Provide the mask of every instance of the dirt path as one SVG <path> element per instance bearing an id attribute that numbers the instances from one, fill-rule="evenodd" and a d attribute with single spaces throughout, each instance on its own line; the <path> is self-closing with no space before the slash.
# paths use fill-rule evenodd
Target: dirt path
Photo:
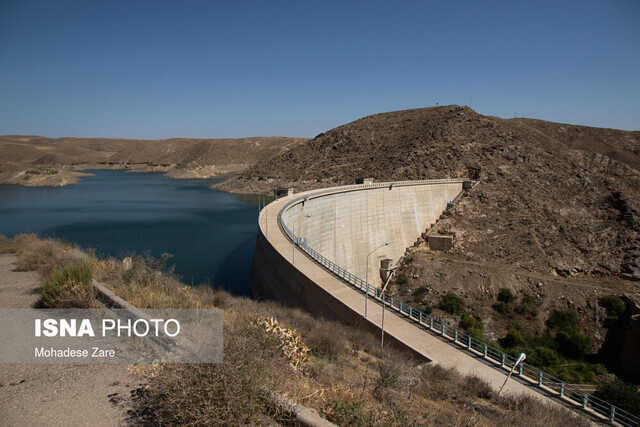
<path id="1" fill-rule="evenodd" d="M 118 364 L 85 364 L 81 365 L 63 364 L 0 364 L 0 426 L 117 426 L 127 424 L 127 412 L 131 391 L 141 386 L 140 381 L 128 374 L 128 365 Z M 34 272 L 14 272 L 15 255 L 0 255 L 0 308 L 29 308 L 38 301 L 39 276 Z"/>

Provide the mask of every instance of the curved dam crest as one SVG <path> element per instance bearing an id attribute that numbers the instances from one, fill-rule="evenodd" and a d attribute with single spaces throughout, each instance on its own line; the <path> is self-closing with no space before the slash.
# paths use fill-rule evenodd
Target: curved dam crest
<path id="1" fill-rule="evenodd" d="M 432 226 L 446 209 L 448 203 L 455 199 L 463 190 L 463 182 L 452 182 L 437 184 L 415 184 L 411 185 L 393 184 L 379 184 L 380 186 L 364 186 L 360 188 L 341 190 L 337 188 L 337 192 L 310 198 L 294 204 L 286 209 L 282 214 L 283 223 L 297 236 L 306 240 L 307 245 L 346 270 L 363 279 L 366 277 L 367 254 L 375 250 L 369 257 L 368 282 L 373 285 L 381 285 L 381 279 L 379 274 L 380 260 L 387 258 L 394 264 L 403 256 L 407 247 L 412 245 L 426 229 Z M 390 242 L 387 246 L 379 247 L 386 242 Z"/>
<path id="2" fill-rule="evenodd" d="M 280 199 L 269 204 L 260 213 L 258 234 L 251 272 L 252 291 L 257 297 L 275 298 L 288 305 L 300 306 L 324 316 L 354 324 L 360 322 L 363 314 L 344 303 L 339 295 L 349 288 L 295 247 L 295 263 L 291 241 L 286 236 L 279 220 L 299 238 L 324 257 L 361 279 L 367 278 L 367 255 L 371 253 L 369 258 L 368 281 L 373 286 L 381 286 L 380 259 L 391 259 L 394 265 L 422 233 L 435 223 L 450 202 L 460 196 L 463 190 L 465 179 L 418 181 L 354 185 L 305 192 Z M 322 284 L 322 276 L 328 281 L 333 283 Z M 313 267 L 305 265 L 311 261 Z"/>

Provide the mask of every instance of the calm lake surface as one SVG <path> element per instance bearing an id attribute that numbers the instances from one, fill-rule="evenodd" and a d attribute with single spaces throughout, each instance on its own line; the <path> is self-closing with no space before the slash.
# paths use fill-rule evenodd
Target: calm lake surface
<path id="1" fill-rule="evenodd" d="M 167 265 L 175 265 L 175 271 L 186 284 L 205 283 L 214 287 L 221 287 L 237 295 L 250 295 L 249 275 L 257 231 L 258 196 L 237 196 L 213 190 L 208 187 L 217 180 L 174 180 L 155 173 L 128 173 L 120 171 L 95 170 L 93 177 L 81 178 L 77 185 L 66 187 L 31 187 L 0 185 L 0 233 L 10 237 L 23 232 L 36 232 L 43 236 L 50 236 L 78 244 L 84 249 L 94 248 L 99 257 L 122 258 L 133 253 L 142 254 L 148 251 L 154 258 L 165 252 L 173 255 Z"/>

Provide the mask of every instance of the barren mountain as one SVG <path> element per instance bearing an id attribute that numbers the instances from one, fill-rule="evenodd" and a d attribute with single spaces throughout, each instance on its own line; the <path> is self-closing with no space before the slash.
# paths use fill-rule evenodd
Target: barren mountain
<path id="1" fill-rule="evenodd" d="M 616 275 L 628 279 L 640 280 L 640 202 L 638 184 L 640 165 L 640 133 L 561 124 L 528 119 L 503 119 L 481 115 L 467 107 L 446 106 L 378 114 L 363 118 L 321 134 L 306 144 L 261 162 L 245 171 L 242 176 L 222 184 L 221 188 L 231 191 L 246 188 L 267 190 L 277 185 L 295 187 L 299 190 L 318 186 L 352 183 L 355 177 L 372 177 L 380 181 L 391 180 L 466 177 L 479 179 L 479 183 L 452 214 L 438 224 L 437 231 L 455 233 L 456 245 L 451 253 L 476 262 L 496 261 L 524 269 L 568 275 Z"/>
<path id="2" fill-rule="evenodd" d="M 55 139 L 36 136 L 8 136 L 0 136 L 0 183 L 10 183 L 26 185 L 61 185 L 72 184 L 81 175 L 73 170 L 102 168 L 125 169 L 139 171 L 159 171 L 176 178 L 204 178 L 232 172 L 239 172 L 260 160 L 282 153 L 307 140 L 299 138 L 276 137 L 233 139 L 191 139 L 141 140 L 69 137 Z"/>

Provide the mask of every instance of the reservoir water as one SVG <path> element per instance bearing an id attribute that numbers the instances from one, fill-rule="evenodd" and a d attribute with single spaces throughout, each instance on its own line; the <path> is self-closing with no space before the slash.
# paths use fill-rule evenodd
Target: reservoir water
<path id="1" fill-rule="evenodd" d="M 120 171 L 91 170 L 94 176 L 80 179 L 76 185 L 65 187 L 27 187 L 12 185 L 0 185 L 0 234 L 10 237 L 23 232 L 33 232 L 75 243 L 85 249 L 94 248 L 98 256 L 121 259 L 133 253 L 142 254 L 146 252 L 157 258 L 164 252 L 174 255 L 167 264 L 175 266 L 175 271 L 186 284 L 205 284 L 226 289 L 235 295 L 250 295 L 249 277 L 257 230 L 258 196 L 237 196 L 213 190 L 208 187 L 217 180 L 178 180 L 168 178 L 156 173 L 128 173 Z"/>

